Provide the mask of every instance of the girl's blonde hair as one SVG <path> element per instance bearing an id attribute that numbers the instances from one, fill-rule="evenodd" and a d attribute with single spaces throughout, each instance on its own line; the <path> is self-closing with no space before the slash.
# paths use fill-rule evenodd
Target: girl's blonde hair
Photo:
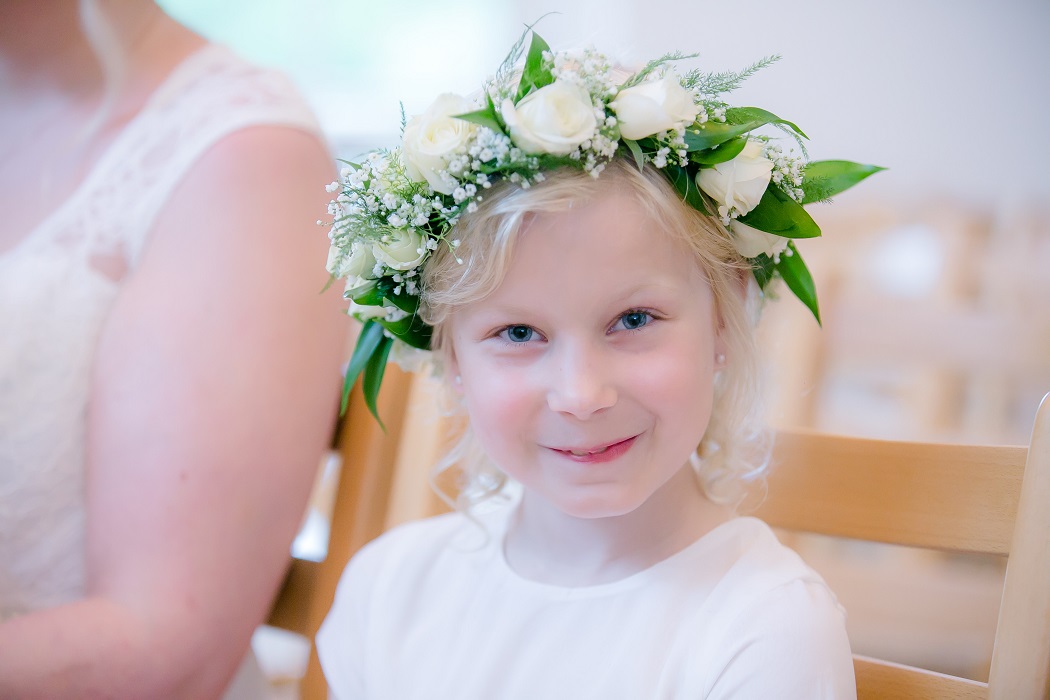
<path id="1" fill-rule="evenodd" d="M 716 376 L 712 417 L 692 462 L 705 495 L 719 503 L 738 503 L 745 494 L 745 485 L 764 474 L 769 456 L 769 436 L 760 419 L 758 367 L 754 331 L 760 301 L 746 261 L 733 248 L 728 231 L 716 218 L 704 215 L 685 204 L 664 175 L 648 164 L 642 170 L 626 159 L 614 159 L 598 179 L 576 169 L 562 168 L 545 174 L 545 180 L 526 189 L 503 181 L 486 191 L 477 212 L 463 216 L 451 237 L 461 241 L 454 251 L 443 245 L 436 251 L 424 270 L 421 317 L 435 329 L 431 346 L 445 367 L 451 351 L 449 322 L 457 308 L 481 300 L 494 291 L 505 277 L 519 233 L 531 214 L 560 212 L 612 189 L 634 199 L 657 225 L 652 228 L 686 244 L 709 282 L 727 350 L 727 363 Z M 469 511 L 474 505 L 502 491 L 507 480 L 484 452 L 466 421 L 460 436 L 435 469 L 435 476 L 455 466 L 461 472 L 458 494 L 450 501 L 458 510 Z M 464 412 L 455 400 L 449 402 L 452 412 Z M 453 397 L 448 376 L 444 377 L 448 396 Z"/>

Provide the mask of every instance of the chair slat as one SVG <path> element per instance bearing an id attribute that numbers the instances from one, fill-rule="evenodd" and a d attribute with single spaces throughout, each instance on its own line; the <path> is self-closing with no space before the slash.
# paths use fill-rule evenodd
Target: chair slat
<path id="1" fill-rule="evenodd" d="M 854 654 L 854 666 L 856 675 L 858 700 L 875 700 L 895 698 L 922 698 L 926 700 L 986 700 L 988 696 L 988 684 L 862 656 Z"/>
<path id="2" fill-rule="evenodd" d="M 1027 451 L 1026 447 L 943 445 L 895 442 L 808 433 L 804 431 L 782 431 L 777 434 L 767 498 L 754 514 L 776 527 L 851 538 L 946 550 L 1009 554 Z"/>
<path id="3" fill-rule="evenodd" d="M 1015 698 L 1050 698 L 1050 567 L 1050 395 L 1044 398 L 1036 417 L 1025 475 L 1024 491 L 1018 510 L 1017 527 L 1007 567 L 1003 597 L 989 678 L 992 700 L 1011 700 Z"/>

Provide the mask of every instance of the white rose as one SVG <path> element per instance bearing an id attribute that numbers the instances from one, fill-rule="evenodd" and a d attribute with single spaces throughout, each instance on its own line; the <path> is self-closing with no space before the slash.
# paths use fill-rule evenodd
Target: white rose
<path id="1" fill-rule="evenodd" d="M 619 122 L 621 135 L 629 139 L 640 139 L 674 128 L 680 128 L 694 121 L 699 111 L 690 92 L 684 88 L 676 76 L 670 75 L 657 80 L 646 81 L 620 91 L 610 104 Z"/>
<path id="2" fill-rule="evenodd" d="M 585 89 L 564 81 L 556 81 L 531 93 L 515 105 L 510 99 L 506 99 L 501 106 L 501 112 L 514 143 L 525 152 L 534 154 L 545 153 L 556 155 L 567 155 L 593 136 L 597 123 L 591 98 Z"/>
<path id="3" fill-rule="evenodd" d="M 353 243 L 351 255 L 339 261 L 338 270 L 333 270 L 331 266 L 332 260 L 330 255 L 328 270 L 338 278 L 346 278 L 346 289 L 350 290 L 373 278 L 372 271 L 376 263 L 370 244 L 358 240 Z"/>
<path id="4" fill-rule="evenodd" d="M 333 245 L 329 247 L 326 269 L 330 274 L 337 278 L 345 278 L 351 256 L 344 256 L 342 249 Z"/>
<path id="5" fill-rule="evenodd" d="M 404 128 L 402 147 L 407 175 L 413 180 L 419 182 L 428 182 L 434 191 L 450 195 L 458 184 L 446 172 L 449 157 L 466 149 L 467 144 L 477 128 L 473 123 L 454 118 L 453 115 L 462 114 L 473 111 L 476 107 L 462 96 L 446 93 L 439 96 L 425 112 L 410 119 Z"/>
<path id="6" fill-rule="evenodd" d="M 732 234 L 732 241 L 735 248 L 742 257 L 750 259 L 755 258 L 764 253 L 770 257 L 774 257 L 782 252 L 788 246 L 789 238 L 761 231 L 742 223 L 737 220 L 730 222 L 730 230 Z"/>
<path id="7" fill-rule="evenodd" d="M 733 208 L 740 216 L 748 213 L 758 205 L 770 181 L 773 167 L 773 162 L 762 156 L 762 143 L 757 141 L 749 141 L 741 152 L 733 159 L 710 168 L 701 169 L 696 178 L 696 183 L 699 188 L 722 205 L 719 213 L 725 218 Z"/>
<path id="8" fill-rule="evenodd" d="M 371 252 L 377 260 L 396 270 L 406 271 L 413 269 L 419 265 L 428 251 L 424 244 L 422 235 L 413 230 L 399 229 L 389 234 L 386 242 L 373 243 Z"/>

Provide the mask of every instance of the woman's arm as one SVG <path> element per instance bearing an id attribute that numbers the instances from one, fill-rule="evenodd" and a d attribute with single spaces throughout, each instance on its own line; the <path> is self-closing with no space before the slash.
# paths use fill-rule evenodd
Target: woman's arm
<path id="1" fill-rule="evenodd" d="M 246 651 L 252 630 L 262 620 L 287 564 L 289 550 L 334 419 L 346 325 L 337 290 L 321 295 L 328 239 L 316 224 L 329 199 L 322 186 L 334 177 L 328 156 L 314 137 L 286 127 L 252 127 L 225 138 L 197 163 L 166 205 L 141 262 L 123 288 L 100 340 L 89 409 L 87 457 L 87 598 L 81 602 L 33 614 L 0 625 L 0 697 L 88 698 L 93 697 L 206 698 L 219 696 Z"/>

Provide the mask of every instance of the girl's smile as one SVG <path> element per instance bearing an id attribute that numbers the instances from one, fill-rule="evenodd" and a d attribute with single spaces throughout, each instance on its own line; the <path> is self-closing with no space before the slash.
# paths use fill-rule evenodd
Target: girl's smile
<path id="1" fill-rule="evenodd" d="M 575 462 L 597 464 L 614 460 L 625 454 L 631 447 L 638 436 L 633 436 L 628 438 L 592 448 L 575 448 L 571 447 L 559 448 L 551 447 L 550 449 Z"/>

